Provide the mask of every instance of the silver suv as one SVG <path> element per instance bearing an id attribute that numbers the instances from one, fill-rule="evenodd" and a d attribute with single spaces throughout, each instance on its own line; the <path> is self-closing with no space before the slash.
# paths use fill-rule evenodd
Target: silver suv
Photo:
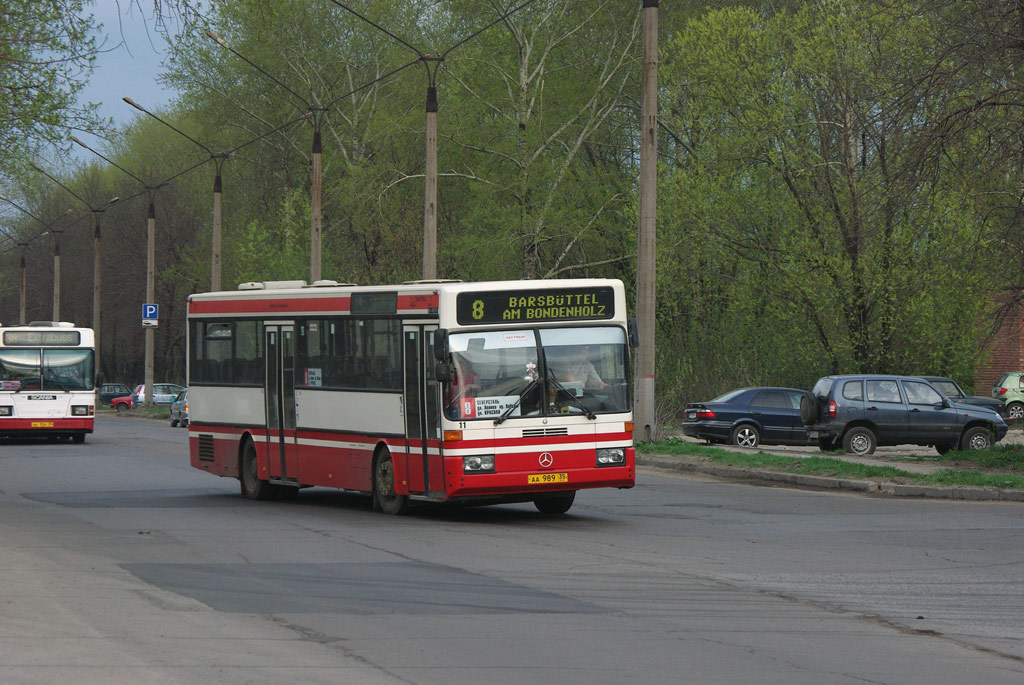
<path id="1" fill-rule="evenodd" d="M 934 446 L 941 455 L 953 449 L 986 449 L 1003 438 L 1008 430 L 1007 425 L 997 413 L 990 409 L 953 402 L 927 381 L 918 377 L 867 374 L 827 376 L 819 379 L 812 390 L 801 398 L 800 415 L 810 438 L 817 438 L 820 449 L 829 450 L 842 446 L 845 451 L 860 455 L 869 455 L 879 446 L 906 444 Z"/>

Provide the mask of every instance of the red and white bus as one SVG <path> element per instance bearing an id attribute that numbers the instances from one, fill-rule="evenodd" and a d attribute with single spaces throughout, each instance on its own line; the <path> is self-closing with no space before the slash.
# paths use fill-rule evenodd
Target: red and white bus
<path id="1" fill-rule="evenodd" d="M 635 343 L 635 324 L 627 320 L 623 284 L 618 280 L 580 279 L 472 283 L 437 281 L 366 287 L 322 282 L 285 281 L 242 284 L 237 291 L 192 294 L 188 299 L 189 442 L 191 466 L 220 476 L 239 478 L 243 495 L 258 500 L 287 494 L 310 485 L 372 493 L 374 509 L 401 514 L 411 500 L 492 503 L 532 501 L 542 513 L 563 513 L 571 507 L 577 490 L 603 487 L 630 488 L 635 482 L 629 351 Z"/>
<path id="2" fill-rule="evenodd" d="M 67 438 L 79 443 L 84 442 L 86 434 L 93 432 L 96 395 L 94 336 L 92 329 L 75 327 L 71 322 L 45 322 L 0 328 L 0 437 L 46 437 L 53 440 Z"/>

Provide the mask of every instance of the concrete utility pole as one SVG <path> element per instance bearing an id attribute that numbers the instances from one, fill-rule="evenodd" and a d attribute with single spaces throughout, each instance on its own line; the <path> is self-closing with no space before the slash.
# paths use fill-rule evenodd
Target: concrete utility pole
<path id="1" fill-rule="evenodd" d="M 314 129 L 311 151 L 311 218 L 310 241 L 310 284 L 321 280 L 322 202 L 322 153 L 321 130 L 328 107 L 318 107 L 313 101 L 308 100 L 234 48 L 210 29 L 206 29 L 205 33 L 213 41 L 236 56 L 299 101 L 310 111 L 308 116 L 305 115 L 299 119 L 311 119 Z M 219 289 L 219 252 L 217 259 L 218 276 L 217 289 Z"/>
<path id="2" fill-rule="evenodd" d="M 316 122 L 311 150 L 312 177 L 311 204 L 310 274 L 310 284 L 315 283 L 321 279 L 321 266 L 322 260 L 321 253 L 322 231 L 322 151 L 321 136 L 318 117 Z"/>
<path id="3" fill-rule="evenodd" d="M 29 243 L 19 243 L 20 253 L 20 265 L 19 324 L 26 325 L 26 290 L 27 280 L 26 275 L 27 271 L 25 249 Z"/>
<path id="4" fill-rule="evenodd" d="M 146 191 L 149 202 L 148 206 L 147 229 L 147 261 L 146 304 L 154 304 L 155 292 L 155 194 L 167 181 L 154 185 L 148 184 L 141 178 L 90 147 L 75 136 L 71 136 L 72 141 L 96 155 L 142 185 Z M 152 393 L 154 378 L 155 330 L 151 327 L 147 327 L 144 332 L 145 336 L 144 395 L 144 406 L 152 406 Z"/>
<path id="5" fill-rule="evenodd" d="M 46 230 L 38 235 L 39 238 L 53 232 L 55 237 L 53 312 L 53 320 L 59 320 L 60 297 L 59 288 L 60 275 L 59 241 L 59 234 L 63 229 L 53 229 L 56 224 L 72 213 L 70 208 L 53 221 L 48 223 L 42 220 L 36 215 L 4 195 L 0 195 L 0 201 L 5 202 L 21 212 L 44 226 Z M 20 324 L 26 324 L 26 279 L 25 272 L 26 266 L 24 249 L 29 243 L 19 243 L 21 249 Z"/>
<path id="6" fill-rule="evenodd" d="M 636 360 L 635 411 L 634 440 L 654 440 L 656 430 L 655 385 L 656 247 L 657 89 L 657 38 L 658 0 L 642 0 L 643 12 L 643 45 L 639 211 L 636 289 L 639 344 Z"/>
<path id="7" fill-rule="evenodd" d="M 53 299 L 52 321 L 60 321 L 60 234 L 64 231 L 53 229 L 51 231 L 54 236 Z"/>
<path id="8" fill-rule="evenodd" d="M 101 258 L 102 254 L 101 243 L 100 215 L 113 204 L 119 201 L 119 197 L 115 196 L 111 198 L 103 206 L 95 206 L 59 180 L 34 163 L 30 162 L 31 167 L 45 176 L 88 207 L 94 217 L 95 222 L 94 235 L 93 296 L 93 312 L 92 325 L 94 333 L 94 344 L 96 352 L 96 371 L 102 371 L 101 355 L 101 340 Z"/>
<path id="9" fill-rule="evenodd" d="M 337 6 L 390 37 L 416 54 L 426 69 L 427 81 L 425 140 L 424 232 L 423 237 L 422 280 L 433 280 L 437 278 L 437 117 L 438 110 L 436 84 L 439 67 L 449 53 L 515 13 L 530 5 L 534 0 L 528 0 L 506 11 L 502 15 L 463 38 L 435 56 L 429 55 L 407 41 L 338 0 L 329 0 Z"/>
<path id="10" fill-rule="evenodd" d="M 427 280 L 437 279 L 437 130 L 437 113 L 438 109 L 436 85 L 431 83 L 427 89 L 425 135 L 425 183 L 424 206 L 424 229 L 422 267 L 422 279 Z M 435 69 L 432 79 L 437 77 Z"/>

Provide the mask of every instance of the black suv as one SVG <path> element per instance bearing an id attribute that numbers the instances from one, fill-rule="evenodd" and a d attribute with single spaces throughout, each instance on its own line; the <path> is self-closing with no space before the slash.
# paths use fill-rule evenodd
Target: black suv
<path id="1" fill-rule="evenodd" d="M 954 449 L 985 449 L 1004 437 L 1009 427 L 994 410 L 952 402 L 930 383 L 920 377 L 871 375 L 838 375 L 824 377 L 818 380 L 812 391 L 802 396 L 800 414 L 811 438 L 817 438 L 820 449 L 831 450 L 840 445 L 848 452 L 860 455 L 870 455 L 879 446 L 906 444 L 933 446 L 942 454 Z"/>

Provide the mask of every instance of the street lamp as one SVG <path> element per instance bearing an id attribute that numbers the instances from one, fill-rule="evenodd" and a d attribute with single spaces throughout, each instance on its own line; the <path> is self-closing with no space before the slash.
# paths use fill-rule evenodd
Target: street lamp
<path id="1" fill-rule="evenodd" d="M 215 161 L 215 176 L 213 188 L 213 227 L 211 244 L 211 291 L 221 290 L 222 240 L 222 170 L 224 163 L 231 154 L 263 138 L 279 131 L 298 121 L 306 120 L 314 116 L 313 112 L 308 112 L 299 117 L 266 132 L 242 144 L 215 153 L 206 146 L 143 107 L 128 97 L 122 97 L 125 102 L 176 132 L 204 150 L 209 156 L 208 161 Z M 190 171 L 202 164 L 198 164 L 185 171 Z"/>
<path id="2" fill-rule="evenodd" d="M 202 149 L 209 155 L 209 160 L 213 160 L 215 167 L 215 176 L 213 186 L 213 220 L 211 244 L 211 264 L 210 287 L 211 291 L 221 291 L 221 269 L 222 219 L 221 203 L 222 197 L 222 171 L 224 163 L 233 150 L 214 152 L 208 147 L 146 109 L 128 97 L 121 98 L 128 104 L 166 126 Z"/>
<path id="3" fill-rule="evenodd" d="M 59 321 L 60 297 L 60 273 L 59 236 L 60 231 L 53 228 L 54 225 L 73 211 L 69 208 L 50 223 L 45 221 L 4 195 L 0 195 L 0 200 L 6 202 L 42 225 L 46 229 L 36 237 L 42 237 L 52 231 L 55 235 L 53 297 L 53 321 Z M 25 304 L 26 298 L 26 268 L 24 250 L 22 250 L 21 261 L 20 296 L 20 323 L 24 324 L 26 320 Z M 28 243 L 19 243 L 19 246 L 27 246 Z"/>
<path id="4" fill-rule="evenodd" d="M 315 106 L 289 87 L 236 50 L 214 32 L 206 28 L 205 32 L 208 37 L 243 61 L 293 96 L 309 110 L 314 130 L 311 152 L 312 162 L 311 199 L 310 277 L 310 284 L 321 280 L 322 203 L 321 199 L 322 177 L 322 157 L 321 128 L 326 108 Z"/>
<path id="5" fill-rule="evenodd" d="M 139 177 L 90 147 L 76 137 L 71 135 L 72 141 L 96 155 L 124 173 L 142 185 L 148 195 L 147 238 L 147 265 L 146 288 L 146 303 L 153 303 L 155 298 L 155 194 L 166 182 L 155 185 L 148 184 Z M 152 406 L 152 389 L 154 377 L 154 329 L 146 326 L 145 331 L 144 401 L 144 406 Z"/>
<path id="6" fill-rule="evenodd" d="M 93 311 L 92 326 L 94 333 L 94 341 L 97 357 L 98 370 L 102 370 L 101 323 L 101 242 L 100 215 L 112 205 L 121 199 L 117 196 L 111 197 L 105 204 L 95 206 L 73 190 L 34 163 L 30 162 L 31 167 L 45 176 L 81 202 L 92 212 L 94 219 L 94 253 L 93 276 Z"/>
<path id="7" fill-rule="evenodd" d="M 424 219 L 422 267 L 422 279 L 433 280 L 437 278 L 436 252 L 437 248 L 437 114 L 438 110 L 436 80 L 440 65 L 449 53 L 511 15 L 531 4 L 535 0 L 527 0 L 518 6 L 509 10 L 496 19 L 452 45 L 435 57 L 427 54 L 393 33 L 337 0 L 331 0 L 334 4 L 390 37 L 417 55 L 417 60 L 423 63 L 426 71 L 427 79 L 425 114 L 425 158 Z"/>

